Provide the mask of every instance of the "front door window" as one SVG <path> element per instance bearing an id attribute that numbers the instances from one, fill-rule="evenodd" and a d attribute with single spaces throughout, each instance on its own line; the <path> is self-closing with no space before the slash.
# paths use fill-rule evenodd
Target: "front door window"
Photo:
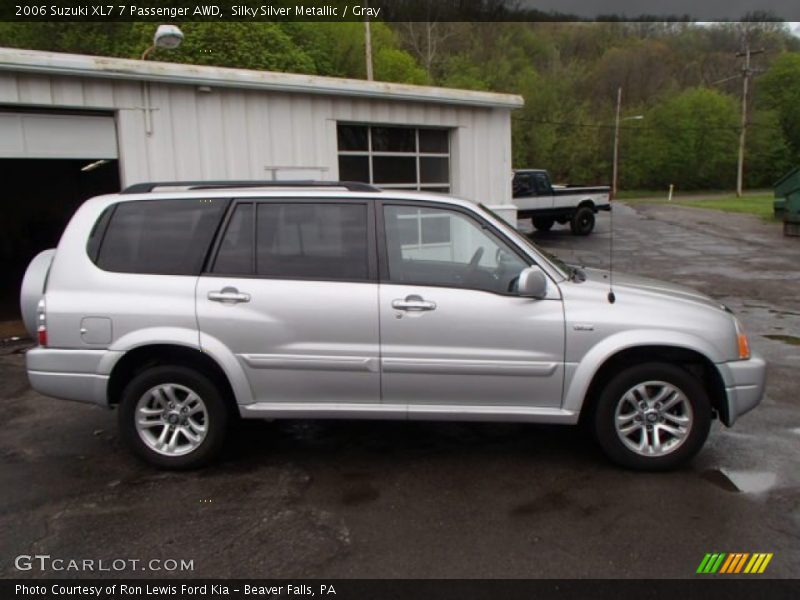
<path id="1" fill-rule="evenodd" d="M 529 265 L 504 242 L 469 216 L 454 210 L 407 206 L 385 205 L 384 210 L 389 279 L 393 283 L 413 284 L 469 288 L 504 294 L 513 291 L 514 284 L 520 272 Z"/>

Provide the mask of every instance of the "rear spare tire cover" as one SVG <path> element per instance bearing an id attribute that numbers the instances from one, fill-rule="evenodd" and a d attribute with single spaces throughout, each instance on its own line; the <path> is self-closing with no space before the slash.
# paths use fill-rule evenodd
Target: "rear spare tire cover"
<path id="1" fill-rule="evenodd" d="M 37 306 L 44 293 L 47 276 L 56 250 L 49 249 L 41 252 L 31 261 L 24 275 L 20 293 L 20 305 L 22 317 L 28 334 L 35 339 L 37 334 Z"/>

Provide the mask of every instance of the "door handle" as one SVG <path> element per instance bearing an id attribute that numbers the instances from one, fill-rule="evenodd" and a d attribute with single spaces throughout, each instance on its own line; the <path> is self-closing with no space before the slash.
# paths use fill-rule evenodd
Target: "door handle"
<path id="1" fill-rule="evenodd" d="M 415 295 L 410 295 L 403 299 L 396 299 L 392 301 L 392 307 L 397 310 L 414 311 L 428 311 L 435 310 L 437 306 L 435 302 L 424 300 L 421 296 Z"/>
<path id="2" fill-rule="evenodd" d="M 245 302 L 249 302 L 251 298 L 250 294 L 244 293 L 240 293 L 236 288 L 230 287 L 226 287 L 219 291 L 210 291 L 207 296 L 210 301 L 233 304 Z"/>

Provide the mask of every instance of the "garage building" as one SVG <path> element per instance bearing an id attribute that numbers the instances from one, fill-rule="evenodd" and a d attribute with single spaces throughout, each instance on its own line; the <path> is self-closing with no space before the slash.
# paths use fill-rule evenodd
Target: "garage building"
<path id="1" fill-rule="evenodd" d="M 52 247 L 75 208 L 88 197 L 139 182 L 164 180 L 303 179 L 367 181 L 385 187 L 452 193 L 496 207 L 510 220 L 516 214 L 511 203 L 511 111 L 523 105 L 520 96 L 367 81 L 0 48 L 0 168 L 6 192 L 2 209 L 4 234 L 0 243 L 0 259 L 3 263 L 0 320 L 15 318 L 19 282 L 29 259 L 43 248 Z"/>

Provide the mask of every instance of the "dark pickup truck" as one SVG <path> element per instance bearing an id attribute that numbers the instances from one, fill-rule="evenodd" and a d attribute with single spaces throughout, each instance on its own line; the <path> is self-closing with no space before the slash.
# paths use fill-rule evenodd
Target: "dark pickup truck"
<path id="1" fill-rule="evenodd" d="M 564 224 L 569 223 L 572 233 L 576 235 L 588 235 L 594 229 L 596 211 L 611 209 L 609 198 L 610 187 L 606 186 L 589 187 L 552 185 L 547 171 L 538 169 L 524 169 L 514 171 L 513 184 L 513 202 L 517 206 L 519 218 L 531 218 L 533 225 L 537 230 L 546 231 L 550 230 L 554 223 Z"/>

